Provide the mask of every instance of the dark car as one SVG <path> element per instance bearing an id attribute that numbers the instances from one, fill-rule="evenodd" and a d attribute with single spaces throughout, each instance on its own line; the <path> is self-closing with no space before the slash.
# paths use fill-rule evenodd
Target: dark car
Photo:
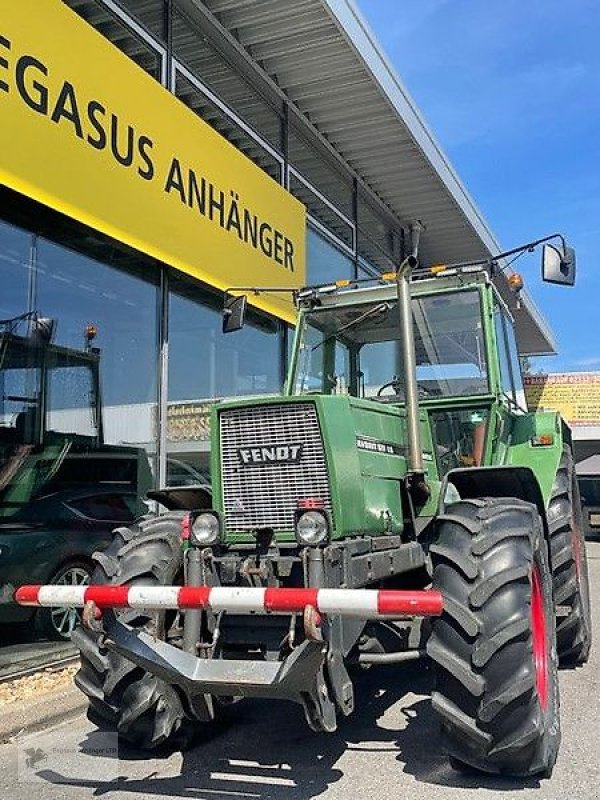
<path id="1" fill-rule="evenodd" d="M 145 510 L 135 493 L 112 487 L 86 487 L 58 491 L 36 498 L 8 519 L 0 520 L 0 623 L 18 623 L 33 620 L 38 635 L 59 640 L 68 639 L 78 620 L 78 612 L 72 608 L 36 609 L 18 606 L 12 602 L 14 588 L 23 584 L 84 584 L 89 582 L 92 569 L 91 555 L 96 551 L 104 549 L 110 542 L 113 528 L 130 523 Z"/>

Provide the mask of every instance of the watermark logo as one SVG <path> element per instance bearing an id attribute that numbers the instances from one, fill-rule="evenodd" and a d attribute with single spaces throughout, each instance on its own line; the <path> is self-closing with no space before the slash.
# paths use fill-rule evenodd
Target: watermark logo
<path id="1" fill-rule="evenodd" d="M 119 775 L 119 754 L 117 733 L 93 731 L 82 739 L 78 736 L 71 737 L 69 730 L 56 729 L 18 738 L 14 742 L 17 753 L 17 779 L 19 783 L 47 783 L 54 776 L 60 776 L 68 783 L 85 775 L 86 780 L 104 782 L 117 779 Z"/>

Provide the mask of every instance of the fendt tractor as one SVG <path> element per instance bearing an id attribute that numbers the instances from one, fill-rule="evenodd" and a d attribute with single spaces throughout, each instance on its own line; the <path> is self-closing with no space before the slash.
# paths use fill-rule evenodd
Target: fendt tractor
<path id="1" fill-rule="evenodd" d="M 591 637 L 587 566 L 569 428 L 556 412 L 526 412 L 512 320 L 491 276 L 510 252 L 484 262 L 417 269 L 418 229 L 414 229 L 410 252 L 394 275 L 297 291 L 299 314 L 287 381 L 282 396 L 220 401 L 211 412 L 213 507 L 197 508 L 192 489 L 151 493 L 168 511 L 116 530 L 110 547 L 98 555 L 92 587 L 21 587 L 16 596 L 22 604 L 83 606 L 84 625 L 73 634 L 82 656 L 76 683 L 89 698 L 89 717 L 99 725 L 115 726 L 121 737 L 139 747 L 184 746 L 200 726 L 206 726 L 249 696 L 300 702 L 312 730 L 330 732 L 355 708 L 353 677 L 361 667 L 397 664 L 397 682 L 405 680 L 404 662 L 429 658 L 433 673 L 432 705 L 440 718 L 444 744 L 454 767 L 522 776 L 551 774 L 560 742 L 558 664 L 580 665 L 588 659 Z M 543 244 L 543 278 L 560 283 L 574 283 L 575 254 L 558 235 L 530 243 L 512 254 Z M 241 327 L 246 296 L 232 293 L 226 304 L 225 332 Z"/>

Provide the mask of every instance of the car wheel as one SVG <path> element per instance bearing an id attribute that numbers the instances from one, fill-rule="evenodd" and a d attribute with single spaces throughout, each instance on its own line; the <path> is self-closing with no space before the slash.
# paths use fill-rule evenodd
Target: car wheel
<path id="1" fill-rule="evenodd" d="M 36 633 L 41 637 L 55 641 L 69 641 L 73 630 L 80 624 L 81 616 L 81 610 L 75 608 L 57 607 L 55 608 L 42 608 L 37 611 L 35 618 Z M 51 579 L 49 583 L 59 585 L 86 585 L 90 582 L 91 572 L 90 566 L 84 562 L 74 561 L 63 565 Z"/>

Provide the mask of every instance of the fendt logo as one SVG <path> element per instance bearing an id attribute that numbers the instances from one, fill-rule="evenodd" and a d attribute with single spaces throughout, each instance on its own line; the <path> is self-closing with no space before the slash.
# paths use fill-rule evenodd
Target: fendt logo
<path id="1" fill-rule="evenodd" d="M 289 445 L 262 446 L 239 448 L 237 452 L 242 464 L 247 466 L 258 465 L 267 465 L 271 463 L 294 463 L 300 461 L 302 454 L 302 444 L 291 444 Z"/>

